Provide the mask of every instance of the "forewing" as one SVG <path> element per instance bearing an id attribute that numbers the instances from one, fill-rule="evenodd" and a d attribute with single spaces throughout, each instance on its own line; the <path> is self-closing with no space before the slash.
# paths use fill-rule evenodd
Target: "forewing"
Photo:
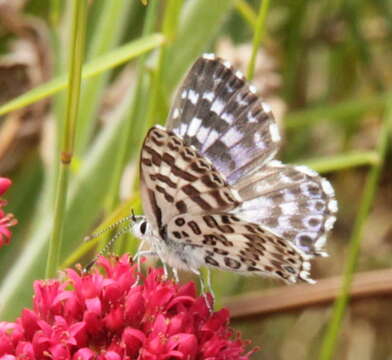
<path id="1" fill-rule="evenodd" d="M 291 242 L 307 254 L 314 255 L 326 255 L 323 248 L 326 241 L 326 235 L 331 230 L 336 219 L 337 205 L 333 188 L 327 180 L 322 178 L 314 171 L 304 166 L 286 166 L 277 161 L 273 161 L 253 176 L 243 179 L 235 186 L 243 202 L 238 208 L 233 211 L 237 216 L 244 220 L 258 223 L 275 234 Z"/>
<path id="2" fill-rule="evenodd" d="M 196 215 L 188 214 L 178 215 L 168 224 L 167 231 L 168 238 L 174 241 L 179 245 L 190 248 L 190 256 L 186 261 L 191 262 L 195 260 L 196 264 L 188 264 L 192 267 L 203 265 L 234 272 L 272 276 L 294 283 L 300 280 L 312 282 L 309 276 L 310 265 L 308 261 L 308 256 L 304 254 L 291 243 L 285 241 L 257 224 L 248 222 L 228 213 Z"/>
<path id="3" fill-rule="evenodd" d="M 214 167 L 209 160 L 199 155 L 194 147 L 185 144 L 183 140 L 174 133 L 159 126 L 155 126 L 149 130 L 142 148 L 140 164 L 142 199 L 144 211 L 149 222 L 159 230 L 175 216 L 182 213 L 198 214 L 213 211 L 229 211 L 239 205 L 239 195 L 228 184 Z"/>
<path id="4" fill-rule="evenodd" d="M 256 95 L 253 87 L 246 83 L 244 77 L 240 72 L 233 69 L 230 64 L 211 54 L 206 54 L 198 59 L 188 73 L 176 96 L 167 124 L 168 130 L 173 130 L 176 134 L 184 139 L 185 144 L 194 146 L 200 155 L 204 156 L 212 162 L 218 171 L 222 173 L 230 184 L 236 183 L 238 179 L 260 168 L 275 155 L 279 147 L 280 140 L 279 131 L 268 105 L 262 103 Z"/>

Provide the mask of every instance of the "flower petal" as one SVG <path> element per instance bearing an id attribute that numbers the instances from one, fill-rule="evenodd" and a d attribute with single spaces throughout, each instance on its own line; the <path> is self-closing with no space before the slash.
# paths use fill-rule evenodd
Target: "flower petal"
<path id="1" fill-rule="evenodd" d="M 127 355 L 131 357 L 135 357 L 138 353 L 146 338 L 145 334 L 141 331 L 140 330 L 128 327 L 124 331 L 122 335 L 122 343 L 124 346 L 126 350 Z"/>
<path id="2" fill-rule="evenodd" d="M 96 354 L 90 349 L 88 348 L 79 348 L 73 355 L 72 360 L 91 360 L 95 359 Z"/>
<path id="3" fill-rule="evenodd" d="M 0 196 L 4 194 L 8 189 L 11 186 L 12 182 L 10 179 L 4 177 L 0 177 Z"/>

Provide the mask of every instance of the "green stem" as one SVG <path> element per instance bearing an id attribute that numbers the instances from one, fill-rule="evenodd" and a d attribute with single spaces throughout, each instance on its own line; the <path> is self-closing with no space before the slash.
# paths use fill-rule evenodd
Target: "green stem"
<path id="1" fill-rule="evenodd" d="M 163 21 L 162 27 L 162 31 L 169 43 L 174 42 L 177 32 L 179 19 L 180 19 L 180 13 L 182 6 L 183 0 L 170 0 L 167 4 Z"/>
<path id="2" fill-rule="evenodd" d="M 50 14 L 49 16 L 51 24 L 52 27 L 55 28 L 58 26 L 60 17 L 61 9 L 61 4 L 60 0 L 51 0 L 50 5 Z"/>
<path id="3" fill-rule="evenodd" d="M 386 114 L 385 120 L 380 131 L 378 146 L 377 151 L 380 161 L 372 167 L 368 175 L 364 189 L 357 216 L 354 225 L 350 241 L 348 256 L 344 272 L 340 293 L 334 305 L 332 315 L 325 335 L 322 344 L 319 360 L 329 360 L 334 358 L 335 349 L 347 305 L 349 298 L 349 292 L 353 276 L 356 266 L 359 254 L 363 228 L 371 208 L 375 194 L 387 148 L 388 136 L 392 128 L 392 99 L 390 99 L 389 105 Z"/>
<path id="4" fill-rule="evenodd" d="M 248 80 L 252 80 L 254 73 L 257 54 L 260 46 L 261 41 L 263 37 L 265 28 L 265 21 L 268 11 L 270 0 L 262 0 L 259 9 L 253 41 L 252 51 L 251 58 L 249 62 L 247 72 L 247 76 Z"/>
<path id="5" fill-rule="evenodd" d="M 54 224 L 52 236 L 49 245 L 49 249 L 46 267 L 46 277 L 51 277 L 55 276 L 58 267 L 60 256 L 63 233 L 64 216 L 66 205 L 66 199 L 69 179 L 70 165 L 72 158 L 74 143 L 76 122 L 79 102 L 81 78 L 81 72 L 83 61 L 84 43 L 86 26 L 87 10 L 87 4 L 86 0 L 73 0 L 72 9 L 73 18 L 72 31 L 72 36 L 70 46 L 71 51 L 69 64 L 70 68 L 69 75 L 68 100 L 66 115 L 66 123 L 64 137 L 62 140 L 62 147 L 61 160 L 56 190 L 54 214 Z"/>
<path id="6" fill-rule="evenodd" d="M 146 123 L 148 128 L 158 121 L 163 123 L 164 119 L 159 119 L 159 114 L 158 110 L 160 105 L 166 105 L 165 97 L 160 96 L 161 92 L 160 92 L 165 74 L 163 73 L 166 68 L 167 56 L 167 48 L 174 39 L 177 31 L 180 10 L 182 4 L 182 0 L 169 0 L 166 7 L 163 20 L 162 31 L 165 37 L 169 42 L 169 44 L 164 44 L 160 47 L 157 65 L 153 74 L 153 78 L 149 106 Z M 167 94 L 166 89 L 163 89 L 165 94 Z"/>
<path id="7" fill-rule="evenodd" d="M 253 29 L 256 29 L 257 23 L 257 16 L 250 5 L 244 0 L 239 0 L 235 1 L 234 5 L 236 9 L 243 18 L 250 24 Z"/>
<path id="8" fill-rule="evenodd" d="M 162 85 L 163 73 L 163 69 L 165 68 L 166 54 L 166 42 L 161 45 L 158 51 L 158 58 L 156 68 L 152 71 L 152 75 L 150 85 L 150 93 L 147 106 L 148 107 L 145 120 L 141 129 L 141 133 L 144 134 L 148 128 L 150 128 L 154 123 L 164 121 L 159 116 L 158 111 L 160 103 L 165 102 L 165 96 L 160 96 L 160 89 Z M 174 40 L 176 33 L 178 21 L 178 17 L 182 4 L 182 0 L 169 0 L 165 8 L 164 17 L 162 23 L 162 32 L 166 40 L 169 42 Z M 156 18 L 158 9 L 156 3 L 152 3 L 148 6 L 155 6 L 151 13 L 150 25 L 147 22 L 147 31 L 151 31 Z M 142 74 L 144 67 L 144 58 L 140 68 L 141 74 Z M 115 249 L 121 249 L 121 242 L 117 242 L 119 246 Z M 140 140 L 136 147 L 139 151 Z M 137 178 L 134 184 L 135 186 L 139 180 Z M 140 77 L 141 82 L 144 77 Z M 130 127 L 128 131 L 133 131 Z"/>
<path id="9" fill-rule="evenodd" d="M 119 140 L 121 144 L 119 153 L 117 155 L 116 164 L 112 179 L 113 179 L 111 188 L 106 205 L 107 212 L 109 213 L 113 211 L 118 201 L 118 198 L 120 183 L 124 168 L 128 160 L 127 157 L 128 151 L 127 147 L 129 143 L 130 145 L 133 126 L 133 122 L 136 120 L 138 111 L 139 101 L 142 95 L 143 81 L 145 74 L 145 63 L 147 59 L 147 54 L 144 54 L 139 57 L 137 64 L 137 81 L 129 107 L 129 108 L 125 116 L 124 127 L 123 131 Z M 145 37 L 153 32 L 157 17 L 158 9 L 158 2 L 151 2 L 148 6 L 143 28 L 142 36 Z"/>

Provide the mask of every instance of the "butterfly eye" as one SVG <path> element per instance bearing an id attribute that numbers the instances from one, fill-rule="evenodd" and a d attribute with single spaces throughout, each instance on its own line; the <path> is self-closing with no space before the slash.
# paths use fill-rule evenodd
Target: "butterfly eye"
<path id="1" fill-rule="evenodd" d="M 142 235 L 144 235 L 146 231 L 147 227 L 147 223 L 148 222 L 144 221 L 140 224 L 140 231 Z"/>

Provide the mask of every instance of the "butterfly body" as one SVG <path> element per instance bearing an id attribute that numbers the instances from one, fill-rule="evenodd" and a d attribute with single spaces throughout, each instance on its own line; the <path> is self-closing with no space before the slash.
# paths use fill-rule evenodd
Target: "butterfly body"
<path id="1" fill-rule="evenodd" d="M 289 282 L 301 280 L 311 282 L 309 275 L 311 257 L 325 254 L 323 247 L 327 233 L 332 227 L 337 209 L 337 205 L 331 184 L 306 167 L 286 166 L 273 159 L 279 147 L 280 141 L 279 131 L 268 106 L 259 100 L 252 87 L 245 82 L 244 77 L 227 63 L 210 53 L 199 58 L 190 70 L 178 92 L 166 127 L 155 126 L 150 129 L 145 138 L 140 157 L 141 194 L 145 216 L 133 226 L 135 234 L 148 242 L 161 259 L 168 265 L 197 272 L 202 265 L 233 272 L 274 276 Z"/>
<path id="2" fill-rule="evenodd" d="M 191 271 L 197 273 L 199 268 L 203 265 L 202 257 L 200 253 L 200 247 L 190 244 L 176 241 L 176 237 L 170 238 L 167 234 L 167 232 L 163 232 L 159 233 L 154 231 L 153 227 L 149 224 L 145 216 L 138 216 L 134 222 L 133 229 L 134 234 L 139 238 L 146 241 L 150 246 L 153 252 L 159 256 L 163 260 L 165 264 L 173 268 Z M 143 225 L 143 230 L 141 229 Z"/>

